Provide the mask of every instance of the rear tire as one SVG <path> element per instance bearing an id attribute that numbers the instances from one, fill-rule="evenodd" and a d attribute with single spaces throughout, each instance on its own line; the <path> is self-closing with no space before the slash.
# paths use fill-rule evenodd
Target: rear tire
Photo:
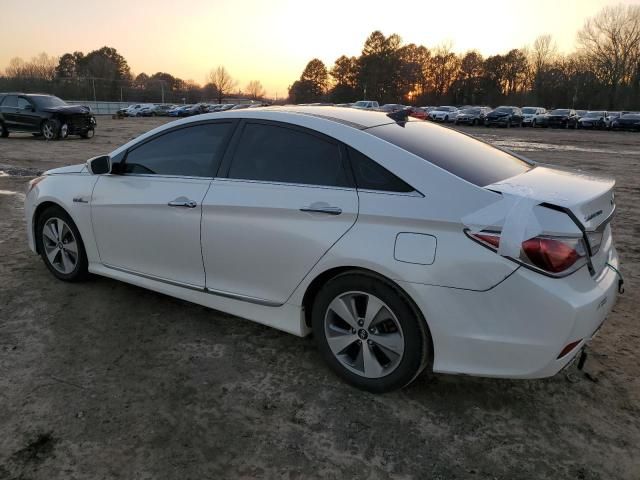
<path id="1" fill-rule="evenodd" d="M 347 272 L 333 278 L 322 287 L 315 299 L 312 310 L 312 324 L 315 341 L 321 354 L 332 370 L 345 381 L 356 387 L 370 392 L 381 393 L 399 389 L 411 383 L 427 366 L 431 357 L 431 341 L 426 324 L 420 313 L 416 311 L 403 292 L 385 280 L 376 276 L 357 272 Z"/>
<path id="2" fill-rule="evenodd" d="M 80 233 L 70 216 L 60 206 L 50 206 L 36 219 L 35 237 L 38 250 L 46 266 L 56 278 L 65 281 L 73 282 L 85 280 L 88 276 L 88 261 Z"/>
<path id="3" fill-rule="evenodd" d="M 43 137 L 47 140 L 55 140 L 59 138 L 60 130 L 60 122 L 54 119 L 48 119 L 43 122 L 41 126 L 41 133 Z"/>

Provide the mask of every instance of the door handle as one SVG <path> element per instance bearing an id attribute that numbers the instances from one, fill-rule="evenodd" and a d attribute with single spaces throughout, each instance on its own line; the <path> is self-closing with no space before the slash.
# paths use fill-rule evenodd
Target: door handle
<path id="1" fill-rule="evenodd" d="M 172 201 L 168 202 L 168 206 L 173 207 L 177 207 L 194 208 L 198 205 L 195 201 L 187 199 L 186 197 L 181 197 L 177 198 Z"/>
<path id="2" fill-rule="evenodd" d="M 300 211 L 305 212 L 319 213 L 323 213 L 331 215 L 339 215 L 342 213 L 342 209 L 338 207 L 332 206 L 324 206 L 309 205 L 311 206 L 301 208 Z"/>

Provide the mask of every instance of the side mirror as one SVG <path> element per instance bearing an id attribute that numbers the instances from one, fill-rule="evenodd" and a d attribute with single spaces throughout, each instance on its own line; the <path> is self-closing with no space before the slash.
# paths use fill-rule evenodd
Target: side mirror
<path id="1" fill-rule="evenodd" d="M 22 107 L 22 110 L 27 111 L 32 111 L 34 110 L 33 106 L 29 104 L 30 105 L 26 105 Z"/>
<path id="2" fill-rule="evenodd" d="M 87 168 L 90 173 L 94 175 L 98 175 L 107 174 L 111 173 L 112 168 L 111 159 L 108 155 L 102 155 L 90 159 L 86 161 Z"/>

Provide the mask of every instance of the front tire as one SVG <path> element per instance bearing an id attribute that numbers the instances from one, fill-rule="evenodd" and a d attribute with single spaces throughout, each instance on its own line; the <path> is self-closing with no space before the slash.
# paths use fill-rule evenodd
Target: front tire
<path id="1" fill-rule="evenodd" d="M 85 132 L 80 134 L 80 137 L 83 139 L 89 139 L 93 137 L 95 133 L 94 129 L 90 129 Z"/>
<path id="2" fill-rule="evenodd" d="M 9 131 L 5 126 L 4 124 L 0 124 L 0 136 L 1 138 L 5 138 L 9 137 Z"/>
<path id="3" fill-rule="evenodd" d="M 424 318 L 411 306 L 404 293 L 391 284 L 375 276 L 356 272 L 348 272 L 331 279 L 318 293 L 312 308 L 312 325 L 316 343 L 321 354 L 332 370 L 343 379 L 357 388 L 376 393 L 383 393 L 401 388 L 412 382 L 426 367 L 431 356 L 431 342 Z"/>
<path id="4" fill-rule="evenodd" d="M 55 277 L 61 280 L 70 282 L 81 281 L 88 277 L 88 262 L 85 249 L 79 231 L 70 216 L 61 208 L 56 205 L 48 208 L 38 217 L 35 232 L 38 251 L 47 267 Z"/>

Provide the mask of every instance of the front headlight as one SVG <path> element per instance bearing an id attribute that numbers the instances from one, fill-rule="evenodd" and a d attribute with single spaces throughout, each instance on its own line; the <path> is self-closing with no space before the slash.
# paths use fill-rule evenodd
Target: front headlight
<path id="1" fill-rule="evenodd" d="M 25 190 L 25 194 L 29 194 L 36 185 L 46 178 L 46 176 L 42 175 L 44 176 L 40 176 L 33 179 L 28 182 Z"/>

